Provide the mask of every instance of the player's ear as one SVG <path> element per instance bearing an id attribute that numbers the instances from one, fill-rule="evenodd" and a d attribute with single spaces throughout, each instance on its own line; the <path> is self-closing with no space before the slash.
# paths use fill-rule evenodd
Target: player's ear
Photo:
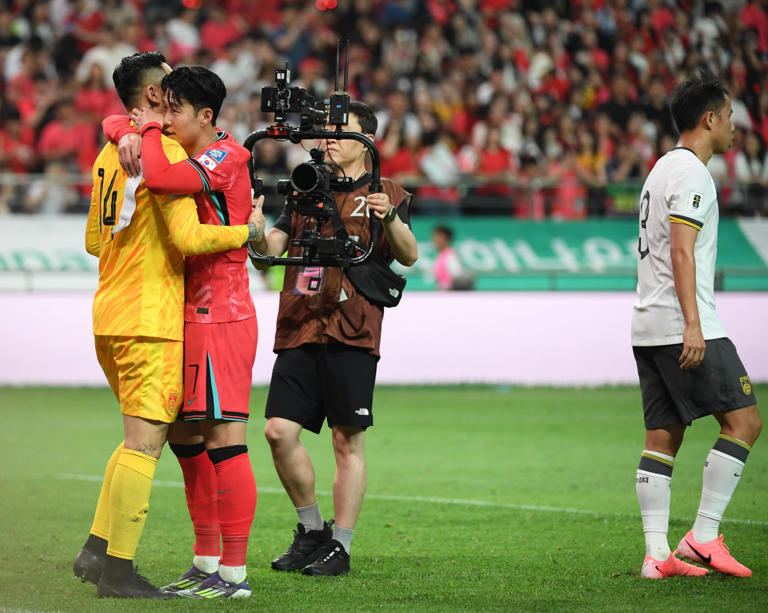
<path id="1" fill-rule="evenodd" d="M 201 127 L 212 123 L 213 117 L 213 113 L 211 108 L 206 107 L 206 108 L 201 109 L 198 115 L 199 122 Z"/>
<path id="2" fill-rule="evenodd" d="M 715 112 L 713 111 L 707 111 L 705 114 L 705 124 L 707 129 L 711 129 L 713 125 L 715 116 Z"/>
<path id="3" fill-rule="evenodd" d="M 163 93 L 161 88 L 154 84 L 151 83 L 146 86 L 145 91 L 145 95 L 149 102 L 156 106 L 162 104 L 163 100 Z"/>

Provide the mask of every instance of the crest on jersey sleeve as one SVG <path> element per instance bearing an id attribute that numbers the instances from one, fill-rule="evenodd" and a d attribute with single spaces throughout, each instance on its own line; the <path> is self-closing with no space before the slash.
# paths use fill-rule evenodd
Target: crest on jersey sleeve
<path id="1" fill-rule="evenodd" d="M 743 376 L 739 378 L 743 391 L 745 395 L 749 395 L 752 390 L 751 384 L 749 376 Z"/>
<path id="2" fill-rule="evenodd" d="M 688 194 L 687 204 L 689 209 L 694 211 L 698 211 L 701 207 L 703 195 L 698 192 L 690 191 Z"/>
<path id="3" fill-rule="evenodd" d="M 228 152 L 217 149 L 212 149 L 207 151 L 199 157 L 199 162 L 209 170 L 215 169 L 224 159 L 228 154 Z"/>

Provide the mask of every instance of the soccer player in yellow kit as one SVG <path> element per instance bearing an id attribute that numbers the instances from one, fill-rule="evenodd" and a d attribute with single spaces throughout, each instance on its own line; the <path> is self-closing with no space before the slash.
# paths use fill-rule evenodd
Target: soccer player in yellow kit
<path id="1" fill-rule="evenodd" d="M 159 589 L 135 571 L 132 561 L 144 526 L 155 468 L 167 435 L 169 423 L 175 420 L 183 395 L 184 254 L 210 253 L 239 247 L 259 232 L 255 224 L 228 227 L 200 225 L 194 200 L 188 196 L 158 196 L 148 191 L 141 176 L 129 178 L 120 166 L 116 146 L 108 143 L 94 163 L 92 197 L 86 231 L 86 251 L 99 257 L 99 286 L 94 298 L 93 315 L 96 352 L 100 364 L 121 407 L 125 437 L 108 462 L 89 538 L 73 563 L 75 576 L 98 584 L 98 596 L 161 599 L 177 596 Z M 170 69 L 161 53 L 145 51 L 123 59 L 112 76 L 119 95 L 128 109 L 144 106 L 163 109 L 161 81 Z M 181 145 L 163 136 L 164 152 L 173 163 L 187 157 Z"/>

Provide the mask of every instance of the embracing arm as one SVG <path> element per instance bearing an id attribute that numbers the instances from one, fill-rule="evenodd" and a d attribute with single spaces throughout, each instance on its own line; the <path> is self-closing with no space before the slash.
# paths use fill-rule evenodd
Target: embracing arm
<path id="1" fill-rule="evenodd" d="M 153 192 L 163 194 L 185 194 L 202 192 L 205 188 L 202 171 L 195 168 L 196 161 L 187 160 L 171 163 L 165 153 L 163 148 L 160 125 L 153 122 L 144 125 L 141 132 L 142 138 L 141 151 L 142 165 L 146 187 Z"/>
<path id="2" fill-rule="evenodd" d="M 118 146 L 118 157 L 120 165 L 130 177 L 137 177 L 142 171 L 140 162 L 141 146 L 141 138 L 127 116 L 119 115 L 111 115 L 102 120 L 102 128 L 106 139 Z"/>
<path id="3" fill-rule="evenodd" d="M 253 206 L 252 211 L 248 219 L 249 224 L 253 224 L 255 237 L 250 239 L 249 243 L 252 250 L 261 255 L 274 256 L 280 256 L 287 250 L 288 244 L 288 234 L 282 230 L 276 227 L 272 227 L 268 232 L 265 232 L 266 221 L 264 217 L 262 208 L 264 200 L 264 195 L 252 201 Z M 257 269 L 263 270 L 268 267 L 257 263 L 252 258 L 252 262 Z"/>
<path id="4" fill-rule="evenodd" d="M 248 225 L 228 226 L 207 225 L 201 224 L 198 218 L 196 204 L 192 198 L 186 196 L 178 198 L 157 197 L 155 204 L 159 207 L 169 231 L 171 240 L 178 250 L 186 255 L 211 253 L 241 248 L 256 231 L 250 232 Z"/>

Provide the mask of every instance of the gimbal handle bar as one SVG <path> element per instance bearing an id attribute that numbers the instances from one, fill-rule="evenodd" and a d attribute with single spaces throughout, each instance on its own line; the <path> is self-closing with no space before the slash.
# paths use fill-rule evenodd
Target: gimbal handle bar
<path id="1" fill-rule="evenodd" d="M 345 131 L 341 130 L 341 126 L 337 126 L 335 130 L 303 130 L 283 125 L 275 125 L 262 130 L 252 132 L 245 140 L 243 145 L 251 154 L 248 165 L 253 190 L 259 189 L 254 170 L 254 155 L 253 148 L 258 141 L 267 138 L 275 140 L 287 140 L 295 144 L 305 140 L 316 139 L 355 140 L 363 144 L 368 150 L 371 155 L 372 163 L 372 177 L 370 185 L 370 192 L 381 192 L 380 157 L 374 142 L 362 133 Z M 370 239 L 368 247 L 362 254 L 352 257 L 338 255 L 336 265 L 342 267 L 364 263 L 373 252 L 379 237 L 381 225 L 377 220 L 374 215 L 370 215 Z M 248 244 L 248 253 L 251 259 L 260 264 L 272 266 L 277 265 L 298 265 L 302 266 L 311 265 L 302 257 L 286 257 L 270 256 L 256 253 Z"/>

